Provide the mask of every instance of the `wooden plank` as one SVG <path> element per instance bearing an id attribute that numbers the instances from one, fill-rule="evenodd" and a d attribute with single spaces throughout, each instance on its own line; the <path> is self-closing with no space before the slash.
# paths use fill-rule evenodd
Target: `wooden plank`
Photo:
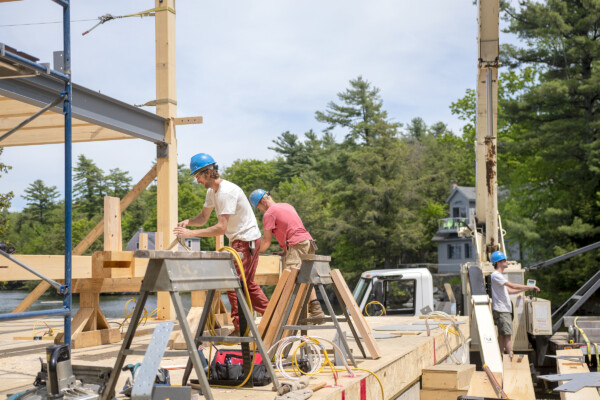
<path id="1" fill-rule="evenodd" d="M 424 369 L 423 368 L 422 385 L 424 389 L 461 389 L 467 387 L 475 370 L 475 365 L 469 364 L 462 365 L 448 364 L 440 364 Z"/>
<path id="2" fill-rule="evenodd" d="M 271 321 L 272 316 L 275 310 L 279 303 L 280 298 L 285 286 L 291 271 L 289 269 L 285 269 L 282 273 L 280 278 L 273 293 L 266 309 L 262 317 L 258 327 L 259 334 L 263 337 L 265 332 Z"/>
<path id="3" fill-rule="evenodd" d="M 148 249 L 148 234 L 146 233 L 139 233 L 138 238 L 138 249 L 140 250 L 144 250 Z"/>
<path id="4" fill-rule="evenodd" d="M 468 391 L 468 387 L 463 389 L 422 389 L 420 393 L 420 400 L 456 400 L 460 396 L 465 396 Z"/>
<path id="5" fill-rule="evenodd" d="M 155 0 L 155 6 L 163 10 L 155 12 L 156 82 L 156 100 L 171 99 L 175 102 L 159 102 L 156 107 L 156 114 L 169 119 L 177 116 L 176 98 L 177 100 L 176 79 L 176 40 L 175 27 L 176 23 L 175 14 L 169 11 L 169 8 L 175 10 L 175 0 Z M 163 234 L 164 243 L 170 243 L 176 238 L 172 232 L 178 221 L 178 184 L 177 145 L 175 123 L 166 123 L 165 128 L 165 141 L 168 145 L 167 157 L 157 157 L 157 231 Z M 158 319 L 174 319 L 175 315 L 170 296 L 166 293 L 157 293 Z"/>
<path id="6" fill-rule="evenodd" d="M 121 224 L 121 220 L 120 199 L 115 197 L 105 196 L 104 199 L 104 251 L 122 251 Z"/>
<path id="7" fill-rule="evenodd" d="M 110 329 L 105 329 L 92 331 L 80 332 L 77 336 L 72 338 L 72 348 L 74 349 L 83 348 L 102 345 L 104 344 L 117 343 L 121 341 L 121 334 L 119 328 L 112 328 Z"/>
<path id="8" fill-rule="evenodd" d="M 300 284 L 300 286 L 289 316 L 286 325 L 295 325 L 298 321 L 302 310 L 302 306 L 308 295 L 308 284 Z M 282 337 L 287 337 L 293 333 L 289 330 L 285 330 L 282 335 Z"/>
<path id="9" fill-rule="evenodd" d="M 72 289 L 73 293 L 80 293 L 93 290 L 97 290 L 101 293 L 108 293 L 119 292 L 124 293 L 139 292 L 143 277 L 136 277 L 132 278 L 114 278 L 92 279 L 88 279 L 74 280 Z"/>
<path id="10" fill-rule="evenodd" d="M 272 345 L 276 334 L 282 322 L 285 309 L 283 305 L 287 305 L 291 298 L 293 290 L 299 270 L 299 268 L 292 268 L 289 274 L 279 301 L 280 306 L 276 308 L 272 316 L 263 338 L 264 344 L 267 349 Z"/>
<path id="11" fill-rule="evenodd" d="M 192 307 L 188 313 L 186 318 L 192 334 L 194 338 L 199 327 L 199 324 L 203 310 L 203 307 Z M 169 348 L 176 350 L 186 350 L 187 346 L 181 330 L 179 329 L 171 334 L 169 341 Z"/>
<path id="12" fill-rule="evenodd" d="M 5 147 L 24 146 L 50 144 L 59 144 L 64 143 L 64 127 L 49 127 L 47 128 L 38 128 L 34 130 L 29 130 L 19 131 L 3 140 L 1 145 Z M 96 141 L 135 139 L 135 137 L 95 125 L 91 125 L 84 123 L 80 125 L 75 124 L 72 131 L 72 143 Z"/>
<path id="13" fill-rule="evenodd" d="M 276 255 L 259 255 L 259 260 L 257 268 L 255 275 L 255 282 L 259 285 L 278 285 L 281 268 L 281 257 Z"/>
<path id="14" fill-rule="evenodd" d="M 495 390 L 486 373 L 482 371 L 475 371 L 472 376 L 467 395 L 470 396 L 476 396 L 492 398 L 499 398 L 496 394 Z"/>
<path id="15" fill-rule="evenodd" d="M 203 117 L 201 116 L 197 116 L 195 117 L 184 117 L 172 118 L 174 124 L 177 125 L 203 124 Z"/>
<path id="16" fill-rule="evenodd" d="M 587 387 L 573 393 L 565 392 L 560 393 L 561 400 L 598 400 L 600 397 L 596 388 Z M 557 359 L 557 370 L 559 374 L 585 373 L 590 372 L 586 363 L 576 363 L 566 360 Z M 562 356 L 583 356 L 581 349 L 568 349 L 564 350 L 557 350 L 557 355 Z"/>
<path id="17" fill-rule="evenodd" d="M 331 277 L 343 300 L 349 312 L 351 317 L 359 332 L 372 358 L 376 359 L 381 357 L 381 351 L 373 335 L 371 330 L 354 299 L 351 292 L 346 283 L 341 273 L 338 269 L 331 270 Z"/>
<path id="18" fill-rule="evenodd" d="M 216 242 L 215 249 L 217 251 L 223 247 L 224 247 L 224 236 L 222 235 L 220 235 L 215 237 Z"/>
<path id="19" fill-rule="evenodd" d="M 55 280 L 64 279 L 64 255 L 24 255 L 14 254 L 13 257 L 48 277 Z M 7 259 L 0 260 L 0 265 L 4 265 L 8 267 L 2 270 L 2 281 L 29 280 L 40 280 L 37 276 L 29 272 L 18 265 Z M 91 256 L 72 256 L 72 269 L 73 279 L 91 278 Z"/>
<path id="20" fill-rule="evenodd" d="M 512 362 L 508 354 L 503 354 L 503 367 L 504 371 L 503 380 L 503 389 L 510 399 L 519 400 L 526 400 L 535 399 L 535 395 L 529 363 L 528 356 L 521 354 L 514 355 Z"/>

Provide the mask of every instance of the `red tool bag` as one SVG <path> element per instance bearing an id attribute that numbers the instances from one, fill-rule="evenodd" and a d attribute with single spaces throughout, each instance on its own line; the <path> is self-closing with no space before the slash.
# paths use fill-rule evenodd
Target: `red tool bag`
<path id="1" fill-rule="evenodd" d="M 213 384 L 229 386 L 236 386 L 242 383 L 247 375 L 247 371 L 246 366 L 249 370 L 250 365 L 244 366 L 243 354 L 241 350 L 219 350 L 215 355 L 211 363 L 209 384 Z M 271 379 L 264 364 L 260 353 L 256 352 L 254 359 L 254 367 L 252 371 L 252 376 L 245 386 L 264 386 L 271 383 Z M 252 359 L 252 354 L 250 354 L 250 362 Z"/>

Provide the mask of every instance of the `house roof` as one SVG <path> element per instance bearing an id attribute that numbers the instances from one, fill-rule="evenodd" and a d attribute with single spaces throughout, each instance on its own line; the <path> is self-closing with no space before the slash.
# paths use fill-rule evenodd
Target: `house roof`
<path id="1" fill-rule="evenodd" d="M 452 198 L 459 192 L 461 193 L 469 200 L 475 201 L 476 197 L 476 194 L 475 187 L 457 186 L 452 190 L 452 191 L 449 196 L 446 200 L 446 203 L 449 203 Z"/>

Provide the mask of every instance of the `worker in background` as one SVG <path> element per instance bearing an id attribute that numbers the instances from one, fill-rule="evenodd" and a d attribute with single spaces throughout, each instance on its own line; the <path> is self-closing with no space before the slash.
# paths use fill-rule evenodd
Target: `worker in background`
<path id="1" fill-rule="evenodd" d="M 285 269 L 299 268 L 302 262 L 300 256 L 306 254 L 314 254 L 317 248 L 313 239 L 304 226 L 294 207 L 286 203 L 276 203 L 271 197 L 269 193 L 262 189 L 256 189 L 249 196 L 252 206 L 260 211 L 264 213 L 263 219 L 264 235 L 259 251 L 262 253 L 270 247 L 273 234 L 278 242 L 280 247 L 284 250 L 284 257 L 283 264 Z M 313 322 L 317 324 L 323 324 L 325 316 L 315 292 L 314 287 L 310 295 L 310 300 L 308 310 L 308 318 L 314 318 Z"/>
<path id="2" fill-rule="evenodd" d="M 535 284 L 530 286 L 509 282 L 503 275 L 505 269 L 508 265 L 507 259 L 504 253 L 500 251 L 495 251 L 490 258 L 495 270 L 491 275 L 492 309 L 494 321 L 498 329 L 498 340 L 501 352 L 508 354 L 512 357 L 513 353 L 511 338 L 513 333 L 512 326 L 512 304 L 508 294 L 517 294 L 529 290 L 541 291 Z"/>
<path id="3" fill-rule="evenodd" d="M 205 202 L 201 212 L 193 218 L 180 221 L 173 232 L 177 237 L 214 237 L 225 234 L 229 240 L 230 246 L 243 255 L 242 259 L 245 277 L 253 309 L 260 313 L 264 313 L 269 301 L 254 279 L 255 273 L 257 268 L 261 243 L 261 234 L 256 219 L 249 202 L 241 188 L 231 182 L 221 178 L 215 160 L 209 155 L 202 152 L 193 156 L 190 163 L 190 175 L 194 176 L 196 181 L 208 189 L 206 195 Z M 227 292 L 231 307 L 231 314 L 235 330 L 230 335 L 240 337 L 237 298 L 234 291 Z M 203 226 L 208 220 L 214 208 L 217 216 L 217 224 L 203 229 L 191 230 L 187 226 Z M 239 276 L 240 272 L 236 262 L 236 268 Z"/>

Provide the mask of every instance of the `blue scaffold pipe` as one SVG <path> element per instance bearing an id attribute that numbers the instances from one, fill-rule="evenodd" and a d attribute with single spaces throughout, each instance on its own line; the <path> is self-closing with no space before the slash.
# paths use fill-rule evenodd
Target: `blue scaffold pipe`
<path id="1" fill-rule="evenodd" d="M 65 97 L 63 105 L 65 138 L 65 244 L 65 285 L 68 291 L 64 296 L 63 306 L 69 313 L 65 315 L 64 322 L 64 343 L 70 346 L 71 342 L 71 333 L 72 283 L 72 96 L 71 73 L 70 0 L 60 0 L 59 4 L 63 4 L 63 36 L 64 70 L 69 79 L 65 83 Z"/>
<path id="2" fill-rule="evenodd" d="M 0 321 L 13 320 L 24 319 L 28 319 L 40 317 L 53 316 L 69 316 L 72 311 L 62 308 L 64 309 L 57 309 L 41 310 L 24 312 L 18 313 L 14 313 L 0 314 Z"/>

